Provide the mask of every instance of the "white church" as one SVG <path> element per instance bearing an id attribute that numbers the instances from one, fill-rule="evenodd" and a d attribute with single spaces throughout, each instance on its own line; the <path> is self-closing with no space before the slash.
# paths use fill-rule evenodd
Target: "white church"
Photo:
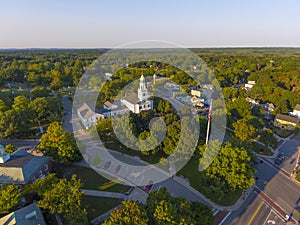
<path id="1" fill-rule="evenodd" d="M 142 111 L 153 110 L 153 101 L 149 100 L 150 96 L 150 93 L 146 86 L 145 78 L 142 74 L 139 84 L 138 93 L 126 93 L 124 98 L 120 100 L 108 101 L 103 104 L 104 108 L 100 110 L 96 109 L 95 110 L 90 106 L 86 103 L 77 109 L 77 113 L 82 123 L 86 129 L 90 128 L 92 125 L 96 124 L 97 120 L 104 118 L 112 117 L 124 114 L 130 110 L 132 112 L 137 114 Z"/>
<path id="2" fill-rule="evenodd" d="M 126 94 L 124 99 L 121 99 L 121 101 L 122 105 L 126 106 L 132 112 L 137 114 L 141 112 L 141 111 L 153 109 L 153 101 L 151 100 L 149 100 L 150 94 L 146 86 L 146 84 L 144 76 L 142 75 L 140 79 L 138 91 L 138 94 L 134 93 L 132 93 Z"/>

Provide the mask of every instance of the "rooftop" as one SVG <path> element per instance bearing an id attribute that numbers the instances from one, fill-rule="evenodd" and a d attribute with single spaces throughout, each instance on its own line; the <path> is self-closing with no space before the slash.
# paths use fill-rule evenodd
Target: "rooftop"
<path id="1" fill-rule="evenodd" d="M 81 114 L 82 117 L 86 119 L 90 117 L 90 116 L 94 114 L 94 112 L 88 104 L 84 103 L 77 111 Z"/>
<path id="2" fill-rule="evenodd" d="M 137 94 L 135 93 L 128 93 L 126 94 L 124 99 L 129 102 L 133 104 L 136 104 L 140 102 L 140 99 L 139 99 Z"/>
<path id="3" fill-rule="evenodd" d="M 1 218 L 0 219 L 0 224 L 7 225 L 46 225 L 43 215 L 40 208 L 35 204 L 37 203 L 32 203 L 32 204 L 17 210 Z"/>
<path id="4" fill-rule="evenodd" d="M 10 183 L 23 184 L 27 183 L 32 176 L 43 166 L 52 158 L 45 156 L 35 156 L 30 154 L 24 150 L 19 150 L 10 155 L 12 156 L 10 158 L 7 162 L 3 163 L 0 163 L 0 183 L 6 183 L 4 182 Z"/>
<path id="5" fill-rule="evenodd" d="M 294 109 L 294 110 L 299 111 L 300 111 L 300 104 L 297 104 Z"/>
<path id="6" fill-rule="evenodd" d="M 299 119 L 295 117 L 292 117 L 287 115 L 277 114 L 275 118 L 276 121 L 277 119 L 285 121 L 296 124 L 299 122 Z"/>

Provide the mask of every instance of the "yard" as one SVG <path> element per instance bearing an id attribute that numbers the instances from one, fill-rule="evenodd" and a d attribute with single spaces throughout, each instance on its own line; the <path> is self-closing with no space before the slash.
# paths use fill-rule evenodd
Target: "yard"
<path id="1" fill-rule="evenodd" d="M 94 190 L 98 190 L 112 192 L 125 192 L 129 190 L 130 186 L 123 185 L 119 183 L 116 179 L 112 181 L 105 178 L 100 175 L 92 169 L 90 168 L 81 167 L 77 166 L 68 166 L 56 165 L 56 171 L 62 171 L 62 174 L 58 174 L 61 176 L 69 177 L 73 174 L 76 174 L 78 178 L 80 178 L 83 185 L 82 189 Z"/>
<path id="2" fill-rule="evenodd" d="M 87 208 L 88 218 L 90 222 L 92 220 L 104 213 L 116 207 L 121 203 L 120 199 L 110 198 L 99 197 L 89 196 L 84 196 L 83 199 L 84 206 L 85 204 Z"/>
<path id="3" fill-rule="evenodd" d="M 254 141 L 249 142 L 245 142 L 245 147 L 244 145 L 245 149 L 255 152 L 255 153 L 267 156 L 272 156 L 274 153 L 266 146 L 261 144 Z"/>
<path id="4" fill-rule="evenodd" d="M 198 167 L 199 163 L 197 158 L 193 157 L 177 174 L 178 175 L 182 175 L 187 178 L 189 179 L 190 183 L 191 186 L 203 194 L 214 202 L 221 205 L 226 206 L 234 204 L 242 194 L 242 190 L 232 191 L 222 190 L 222 188 L 220 187 L 214 186 L 213 182 L 210 178 L 206 176 L 204 172 L 200 172 L 198 171 Z M 218 194 L 219 191 L 221 191 L 225 194 Z"/>
<path id="5" fill-rule="evenodd" d="M 279 137 L 283 138 L 287 138 L 288 137 L 294 133 L 296 132 L 293 130 L 287 130 L 281 129 L 277 127 L 274 127 L 273 129 L 274 133 L 276 133 Z"/>

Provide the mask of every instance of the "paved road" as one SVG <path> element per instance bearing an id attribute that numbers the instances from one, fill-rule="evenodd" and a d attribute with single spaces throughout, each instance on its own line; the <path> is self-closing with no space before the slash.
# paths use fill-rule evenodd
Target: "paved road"
<path id="1" fill-rule="evenodd" d="M 300 207 L 299 201 L 300 197 L 300 187 L 293 182 L 285 175 L 281 173 L 274 167 L 267 163 L 263 163 L 258 165 L 258 170 L 256 174 L 258 178 L 256 185 L 275 203 L 284 210 L 287 214 L 292 216 L 297 219 L 296 209 Z M 255 193 L 251 193 L 249 197 L 242 206 L 239 210 L 232 212 L 232 213 L 225 222 L 224 225 L 236 224 L 237 225 L 245 225 L 245 221 L 249 221 L 248 220 L 254 213 L 257 206 L 257 198 L 259 198 Z M 263 181 L 267 181 L 266 185 Z M 259 223 L 253 223 L 251 224 L 261 224 Z"/>
<path id="2" fill-rule="evenodd" d="M 65 129 L 69 132 L 73 132 L 72 119 L 72 105 L 67 96 L 65 96 L 63 97 L 62 98 L 63 105 L 64 109 L 64 113 L 65 111 L 63 118 L 63 125 L 64 129 Z"/>
<path id="3" fill-rule="evenodd" d="M 38 144 L 39 142 L 39 140 L 37 139 L 30 139 L 26 140 L 18 139 L 0 139 L 0 144 L 4 145 L 4 146 L 8 144 L 12 144 L 13 145 L 19 149 L 24 149 L 28 150 L 32 148 Z"/>
<path id="4" fill-rule="evenodd" d="M 262 198 L 258 197 L 256 197 L 252 204 L 247 208 L 247 212 L 234 219 L 230 224 L 233 225 L 265 225 L 272 224 L 274 221 L 274 224 L 278 225 L 282 225 L 284 221 L 283 218 L 274 211 L 269 205 L 264 202 Z"/>
<path id="5" fill-rule="evenodd" d="M 299 151 L 300 153 L 300 134 L 296 136 L 289 140 L 286 140 L 284 144 L 279 147 L 278 152 L 283 152 L 286 156 L 287 157 L 284 161 L 280 166 L 282 168 L 288 172 L 289 173 L 291 173 L 293 170 L 297 162 L 296 162 L 298 154 Z"/>

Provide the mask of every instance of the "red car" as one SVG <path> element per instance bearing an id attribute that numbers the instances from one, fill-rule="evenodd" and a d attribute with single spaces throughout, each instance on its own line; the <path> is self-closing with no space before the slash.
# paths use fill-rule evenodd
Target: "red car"
<path id="1" fill-rule="evenodd" d="M 152 189 L 153 183 L 153 182 L 154 181 L 150 180 L 148 181 L 148 185 L 144 186 L 143 189 L 148 192 Z"/>

